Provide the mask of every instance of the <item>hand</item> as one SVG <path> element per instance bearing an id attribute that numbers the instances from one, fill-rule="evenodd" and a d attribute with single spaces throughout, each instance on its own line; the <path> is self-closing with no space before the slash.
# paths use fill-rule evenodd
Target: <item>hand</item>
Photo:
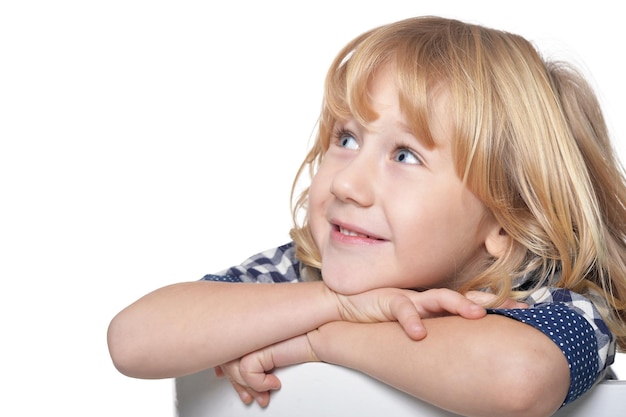
<path id="1" fill-rule="evenodd" d="M 452 314 L 457 315 L 470 319 L 482 318 L 486 313 L 484 308 L 458 292 L 448 289 L 434 289 L 423 291 L 404 290 L 389 288 L 381 288 L 354 295 L 343 295 L 335 293 L 338 303 L 339 313 L 342 320 L 363 323 L 369 323 L 389 321 L 398 321 L 408 336 L 415 340 L 422 340 L 427 334 L 421 320 L 425 318 L 429 318 Z"/>
<path id="2" fill-rule="evenodd" d="M 234 360 L 215 368 L 217 377 L 227 376 L 233 387 L 243 402 L 249 404 L 254 400 L 262 407 L 266 407 L 269 403 L 270 391 L 280 389 L 281 385 L 280 381 L 271 371 L 275 368 L 304 362 L 319 361 L 311 348 L 307 335 L 301 335 L 269 346 L 246 355 L 240 359 Z"/>
<path id="3" fill-rule="evenodd" d="M 227 377 L 233 388 L 234 388 L 242 402 L 249 404 L 254 400 L 262 407 L 266 407 L 269 403 L 269 391 L 262 392 L 258 392 L 247 386 L 236 381 L 242 381 L 240 370 L 240 358 L 221 365 L 214 368 L 215 374 L 218 378 Z"/>
<path id="4" fill-rule="evenodd" d="M 240 358 L 221 365 L 214 368 L 215 375 L 219 378 L 227 377 L 229 381 L 241 400 L 246 404 L 250 404 L 254 399 L 261 407 L 265 407 L 269 402 L 269 393 L 265 392 L 257 392 L 236 382 L 235 375 L 239 375 L 239 366 Z"/>

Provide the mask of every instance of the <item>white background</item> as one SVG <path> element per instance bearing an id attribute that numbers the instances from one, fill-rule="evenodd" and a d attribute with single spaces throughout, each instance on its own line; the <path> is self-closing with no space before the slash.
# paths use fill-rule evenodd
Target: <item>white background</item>
<path id="1" fill-rule="evenodd" d="M 38 1 L 18 0 L 0 2 L 0 259 L 1 375 L 5 387 L 0 404 L 0 415 L 33 415 L 39 411 L 69 416 L 172 416 L 172 382 L 135 380 L 118 374 L 109 361 L 105 335 L 110 318 L 126 305 L 155 288 L 178 281 L 192 280 L 239 262 L 252 253 L 286 242 L 290 225 L 289 196 L 291 181 L 309 143 L 320 105 L 322 83 L 328 64 L 343 44 L 366 29 L 395 20 L 419 14 L 442 14 L 517 32 L 538 43 L 550 55 L 559 50 L 591 72 L 622 155 L 626 130 L 622 99 L 626 96 L 623 68 L 623 15 L 612 1 L 353 1 L 280 2 L 276 1 Z"/>

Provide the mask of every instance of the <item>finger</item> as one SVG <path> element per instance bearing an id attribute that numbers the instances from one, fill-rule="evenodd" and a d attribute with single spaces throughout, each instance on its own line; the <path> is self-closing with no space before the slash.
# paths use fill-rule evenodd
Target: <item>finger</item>
<path id="1" fill-rule="evenodd" d="M 246 381 L 251 388 L 258 392 L 265 392 L 280 389 L 280 381 L 276 375 L 272 374 L 260 373 L 255 374 L 247 374 L 243 377 L 245 377 Z"/>
<path id="2" fill-rule="evenodd" d="M 494 301 L 496 297 L 494 294 L 488 293 L 481 291 L 469 291 L 463 295 L 467 298 L 474 302 L 482 306 L 488 306 Z"/>
<path id="3" fill-rule="evenodd" d="M 254 398 L 258 405 L 264 408 L 269 404 L 270 397 L 270 393 L 268 392 L 256 392 Z"/>
<path id="4" fill-rule="evenodd" d="M 399 295 L 392 298 L 390 302 L 390 310 L 395 319 L 399 322 L 405 332 L 411 339 L 420 340 L 426 336 L 426 331 L 415 305 L 411 299 L 403 295 Z"/>
<path id="5" fill-rule="evenodd" d="M 455 314 L 470 319 L 482 318 L 486 313 L 485 308 L 475 303 L 467 298 L 463 295 L 455 291 L 447 289 L 432 289 L 414 295 L 418 300 L 416 307 L 419 313 L 422 318 L 434 317 L 439 316 L 445 313 L 450 314 Z"/>
<path id="6" fill-rule="evenodd" d="M 252 403 L 252 401 L 256 401 L 258 405 L 262 407 L 266 407 L 269 403 L 269 392 L 258 392 L 253 389 L 249 387 L 244 386 L 238 383 L 233 380 L 230 380 L 231 384 L 235 390 L 238 395 L 240 399 L 243 403 L 248 404 Z"/>
<path id="7" fill-rule="evenodd" d="M 527 308 L 528 304 L 512 299 L 506 299 L 501 303 L 494 306 L 498 298 L 497 296 L 493 294 L 480 291 L 470 291 L 465 293 L 465 297 L 480 305 L 498 308 L 512 309 L 519 308 Z"/>
<path id="8" fill-rule="evenodd" d="M 253 389 L 258 392 L 266 392 L 272 390 L 276 390 L 280 389 L 281 385 L 280 381 L 274 374 L 268 373 L 260 372 L 258 373 L 247 373 L 243 375 L 244 378 L 249 387 Z"/>
<path id="9" fill-rule="evenodd" d="M 242 402 L 246 404 L 250 404 L 253 400 L 257 402 L 258 406 L 265 407 L 269 404 L 269 392 L 259 392 L 249 387 L 244 386 L 236 382 L 231 380 L 231 384 L 237 393 Z"/>
<path id="10" fill-rule="evenodd" d="M 224 373 L 223 369 L 219 366 L 218 366 L 214 368 L 214 370 L 215 376 L 219 378 L 224 377 L 225 374 Z"/>
<path id="11" fill-rule="evenodd" d="M 246 404 L 250 404 L 253 401 L 254 397 L 252 393 L 246 388 L 236 382 L 232 380 L 230 380 L 231 384 L 235 390 L 242 402 Z"/>
<path id="12" fill-rule="evenodd" d="M 281 385 L 280 381 L 275 375 L 269 372 L 275 367 L 270 348 L 264 351 L 246 356 L 241 360 L 239 368 L 240 375 L 248 386 L 258 392 L 264 392 L 279 389 Z"/>

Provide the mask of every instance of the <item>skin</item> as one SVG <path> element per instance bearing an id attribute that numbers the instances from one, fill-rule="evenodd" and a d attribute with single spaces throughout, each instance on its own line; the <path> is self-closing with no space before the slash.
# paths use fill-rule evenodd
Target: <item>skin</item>
<path id="1" fill-rule="evenodd" d="M 459 315 L 471 319 L 484 317 L 485 310 L 462 295 L 450 290 L 441 289 L 421 292 L 389 288 L 376 289 L 352 296 L 346 296 L 333 292 L 322 281 L 289 285 L 261 284 L 234 284 L 204 281 L 172 284 L 147 294 L 118 313 L 110 323 L 107 336 L 110 354 L 117 369 L 125 375 L 145 379 L 178 377 L 223 364 L 270 345 L 302 335 L 334 321 L 371 322 L 397 321 L 407 334 L 416 339 L 423 338 L 426 334 L 422 319 L 447 314 Z"/>
<path id="2" fill-rule="evenodd" d="M 551 340 L 532 327 L 501 316 L 488 315 L 469 298 L 481 304 L 489 300 L 489 295 L 475 293 L 465 296 L 445 288 L 417 292 L 400 288 L 424 288 L 450 285 L 454 273 L 486 253 L 497 256 L 508 242 L 497 224 L 490 221 L 481 203 L 454 176 L 444 118 L 435 123 L 437 146 L 429 150 L 407 132 L 397 101 L 397 90 L 386 72 L 375 77 L 371 93 L 379 119 L 364 127 L 349 119 L 339 127 L 352 133 L 338 135 L 312 183 L 309 218 L 314 238 L 322 253 L 324 281 L 284 285 L 195 282 L 175 284 L 150 293 L 121 311 L 111 322 L 108 334 L 109 349 L 115 366 L 126 375 L 142 378 L 173 378 L 216 366 L 218 375 L 227 375 L 243 401 L 268 405 L 270 391 L 280 387 L 280 382 L 270 371 L 276 367 L 319 360 L 357 369 L 425 401 L 466 416 L 550 416 L 562 403 L 569 387 L 569 368 L 563 354 Z M 445 115 L 446 99 L 443 94 L 435 113 Z M 524 307 L 511 301 L 503 307 Z"/>
<path id="3" fill-rule="evenodd" d="M 273 368 L 309 361 L 322 361 L 356 369 L 425 401 L 452 412 L 467 416 L 550 416 L 557 410 L 567 393 L 569 376 L 566 361 L 559 349 L 541 333 L 530 326 L 496 315 L 489 315 L 479 320 L 467 320 L 451 316 L 423 320 L 429 333 L 427 337 L 419 341 L 411 340 L 396 323 L 360 324 L 333 322 L 309 333 L 265 348 L 219 368 L 218 375 L 227 374 L 243 402 L 249 403 L 254 400 L 262 406 L 269 405 L 269 391 L 280 389 L 280 380 L 270 372 Z M 451 334 L 456 336 L 454 341 L 449 340 Z"/>
<path id="4" fill-rule="evenodd" d="M 450 148 L 448 119 L 436 118 L 433 124 L 433 135 L 439 143 L 430 149 L 409 132 L 407 120 L 400 108 L 397 88 L 389 70 L 376 75 L 370 86 L 371 101 L 378 118 L 367 126 L 361 126 L 354 118 L 335 124 L 335 135 L 312 182 L 309 195 L 309 221 L 313 237 L 321 255 L 323 279 L 331 289 L 344 294 L 354 294 L 382 286 L 400 288 L 433 288 L 450 286 L 458 271 L 485 254 L 485 240 L 492 234 L 499 239 L 500 226 L 493 220 L 480 200 L 467 189 L 455 171 Z M 435 114 L 446 114 L 447 95 L 441 94 Z"/>

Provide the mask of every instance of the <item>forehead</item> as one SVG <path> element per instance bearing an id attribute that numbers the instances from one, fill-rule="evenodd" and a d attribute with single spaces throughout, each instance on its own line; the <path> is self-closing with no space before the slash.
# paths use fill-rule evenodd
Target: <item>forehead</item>
<path id="1" fill-rule="evenodd" d="M 337 78 L 336 89 L 329 91 L 329 105 L 334 120 L 344 120 L 348 118 L 354 118 L 360 125 L 367 126 L 379 118 L 379 111 L 386 109 L 400 113 L 408 130 L 430 142 L 428 108 L 428 99 L 413 85 L 407 84 L 405 80 L 407 74 L 402 72 L 392 60 L 374 66 L 348 60 L 344 69 L 345 74 Z"/>
<path id="2" fill-rule="evenodd" d="M 423 89 L 415 88 L 415 85 L 407 85 L 405 75 L 395 64 L 388 64 L 378 69 L 367 83 L 368 99 L 366 105 L 374 111 L 377 120 L 380 111 L 386 111 L 390 113 L 396 113 L 395 123 L 404 130 L 411 133 L 428 147 L 435 147 L 443 145 L 449 145 L 451 129 L 453 122 L 453 109 L 450 91 L 441 83 L 430 83 Z"/>

